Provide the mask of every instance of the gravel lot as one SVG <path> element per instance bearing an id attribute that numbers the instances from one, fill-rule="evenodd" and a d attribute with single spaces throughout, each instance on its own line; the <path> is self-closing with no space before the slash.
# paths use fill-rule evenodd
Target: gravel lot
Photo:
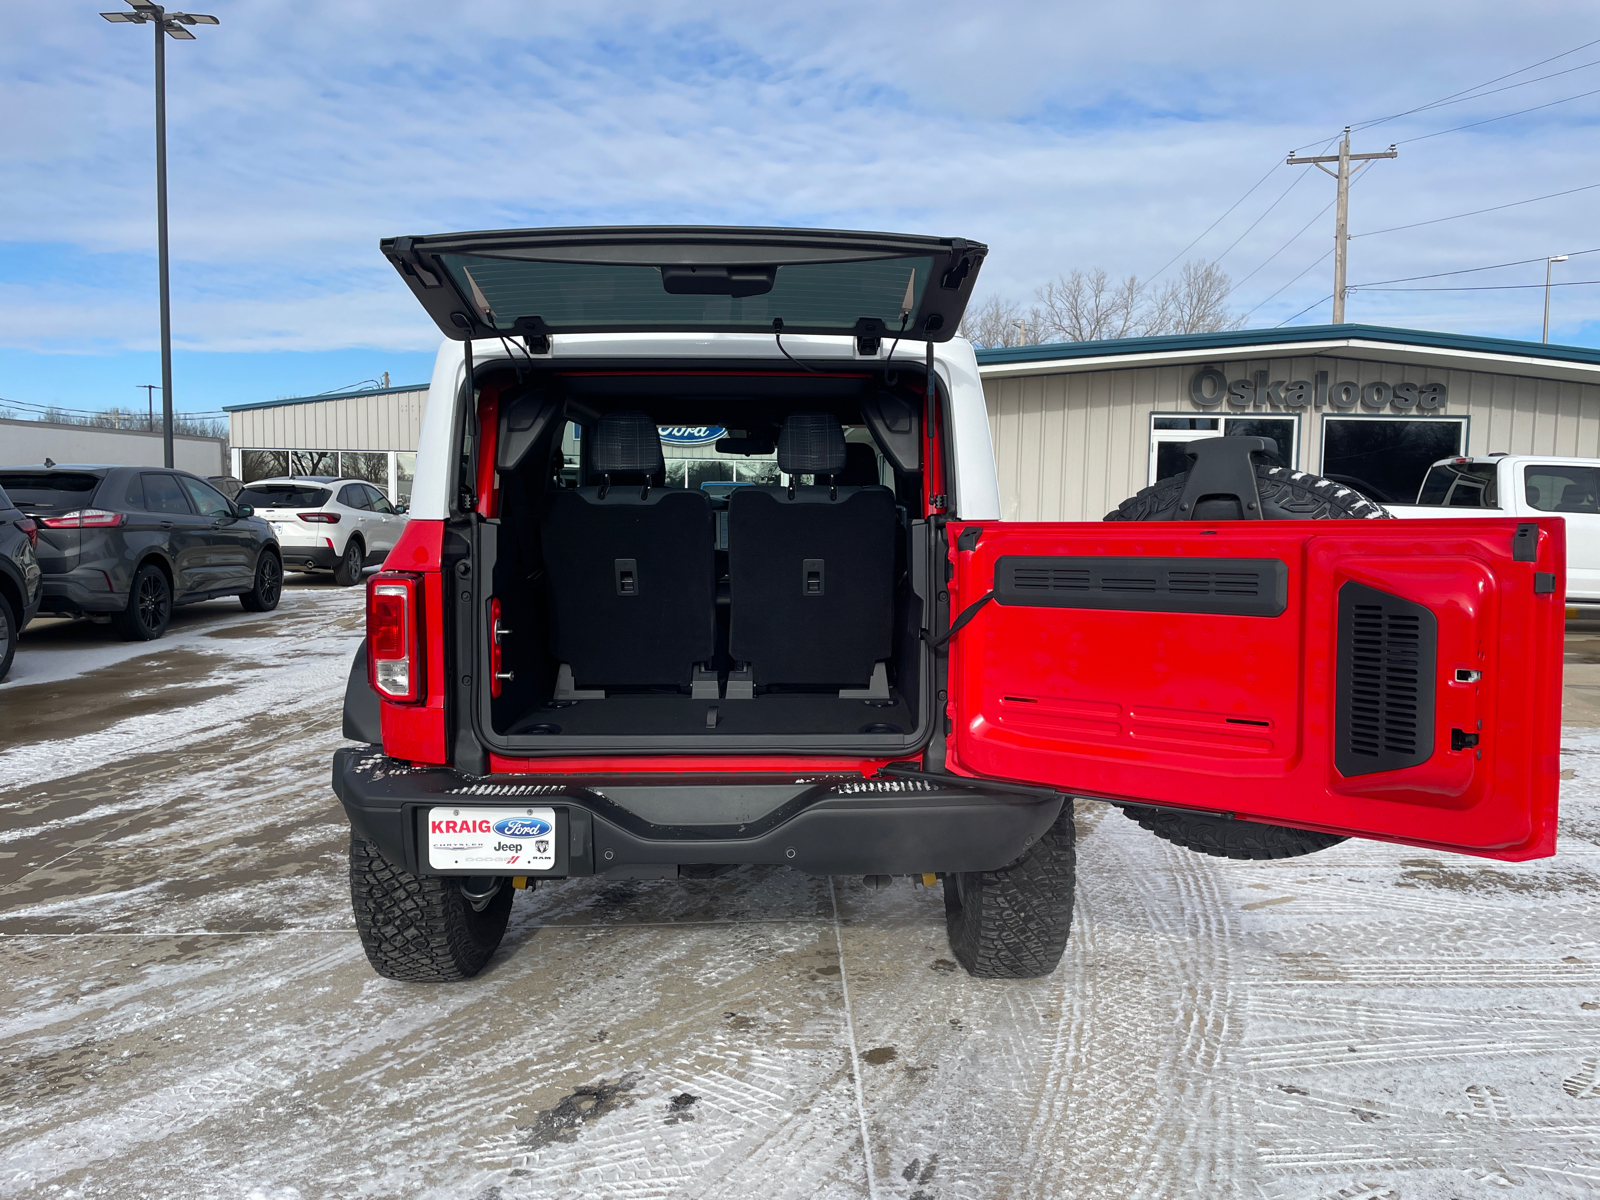
<path id="1" fill-rule="evenodd" d="M 344 880 L 345 824 L 327 784 L 344 678 L 361 627 L 360 592 L 292 580 L 277 614 L 248 616 L 229 600 L 182 610 L 162 642 L 131 648 L 87 622 L 38 621 L 25 635 L 0 710 L 0 1196 L 484 1199 L 528 1197 L 1223 1198 L 1326 1200 L 1590 1196 L 1600 1184 L 1600 634 L 1570 634 L 1562 841 L 1556 858 L 1515 866 L 1355 841 L 1288 863 L 1224 863 L 1167 846 L 1100 804 L 1081 803 L 1078 920 L 1066 962 L 1051 979 L 1014 983 L 972 981 L 948 959 L 940 893 L 899 881 L 883 892 L 769 868 L 702 882 L 564 882 L 518 897 L 505 946 L 480 979 L 453 987 L 397 984 L 372 975 L 353 932 Z"/>

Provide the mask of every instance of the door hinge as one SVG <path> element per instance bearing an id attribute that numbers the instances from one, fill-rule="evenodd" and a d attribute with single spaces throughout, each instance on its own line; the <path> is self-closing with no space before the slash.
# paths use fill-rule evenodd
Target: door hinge
<path id="1" fill-rule="evenodd" d="M 1535 572 L 1533 590 L 1536 595 L 1553 594 L 1556 589 L 1557 578 L 1554 573 L 1546 572 Z"/>

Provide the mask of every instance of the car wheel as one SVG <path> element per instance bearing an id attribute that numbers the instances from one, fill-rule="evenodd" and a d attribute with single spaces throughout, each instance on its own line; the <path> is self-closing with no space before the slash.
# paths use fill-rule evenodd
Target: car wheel
<path id="1" fill-rule="evenodd" d="M 277 555 L 265 549 L 259 557 L 252 590 L 240 595 L 241 606 L 248 612 L 269 612 L 276 608 L 281 597 L 283 578 L 283 567 Z"/>
<path id="2" fill-rule="evenodd" d="M 122 637 L 131 641 L 152 640 L 160 637 L 167 629 L 172 613 L 172 594 L 171 587 L 164 572 L 153 563 L 146 563 L 138 569 L 134 577 L 127 606 L 113 616 L 113 623 Z"/>
<path id="3" fill-rule="evenodd" d="M 334 582 L 340 586 L 353 586 L 363 579 L 364 547 L 359 537 L 352 535 L 347 542 L 344 553 L 334 573 Z"/>
<path id="4" fill-rule="evenodd" d="M 4 595 L 0 595 L 0 681 L 5 678 L 11 666 L 20 635 L 20 627 L 15 614 L 9 601 Z"/>
<path id="5" fill-rule="evenodd" d="M 1067 945 L 1073 913 L 1075 878 L 1075 830 L 1072 801 L 1067 799 L 1057 820 L 1019 860 L 997 871 L 950 873 L 944 878 L 948 937 L 952 952 L 966 972 L 978 978 L 1032 978 L 1050 974 L 1057 967 Z"/>
<path id="6" fill-rule="evenodd" d="M 448 982 L 468 979 L 480 972 L 499 945 L 508 922 L 513 894 L 511 880 L 415 875 L 391 864 L 371 841 L 352 833 L 349 854 L 349 873 L 354 916 L 363 947 L 374 970 L 383 977 L 409 982 Z M 477 884 L 486 884 L 483 892 L 468 893 Z"/>
<path id="7" fill-rule="evenodd" d="M 1127 805 L 1122 813 L 1162 839 L 1203 854 L 1239 859 L 1274 859 L 1310 854 L 1345 841 L 1345 837 L 1244 820 Z M 1324 477 L 1257 463 L 1255 470 L 1264 519 L 1326 520 L 1331 519 L 1393 519 L 1385 508 L 1350 488 Z M 1188 474 L 1181 473 L 1140 491 L 1104 518 L 1108 521 L 1159 521 L 1179 518 L 1178 505 Z M 1195 516 L 1217 519 L 1218 514 L 1204 514 L 1199 505 Z M 1236 502 L 1228 501 L 1233 506 L 1225 519 L 1237 512 Z M 1197 804 L 1209 804 L 1204 797 L 1196 797 Z M 1224 807 L 1211 801 L 1208 806 Z"/>

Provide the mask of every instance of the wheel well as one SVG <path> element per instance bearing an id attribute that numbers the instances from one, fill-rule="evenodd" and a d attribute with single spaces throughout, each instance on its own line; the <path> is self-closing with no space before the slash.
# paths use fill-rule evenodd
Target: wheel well
<path id="1" fill-rule="evenodd" d="M 15 581 L 8 574 L 0 573 L 0 594 L 9 602 L 16 620 L 22 621 L 25 604 L 22 592 Z"/>
<path id="2" fill-rule="evenodd" d="M 166 579 L 171 592 L 176 593 L 175 580 L 171 567 L 159 554 L 151 553 L 140 560 L 135 569 L 134 575 L 145 566 L 152 564 L 156 565 Z"/>

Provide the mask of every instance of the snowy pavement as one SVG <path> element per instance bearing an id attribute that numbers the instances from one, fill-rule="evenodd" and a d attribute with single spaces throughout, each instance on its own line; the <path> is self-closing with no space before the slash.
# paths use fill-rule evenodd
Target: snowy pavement
<path id="1" fill-rule="evenodd" d="M 1081 803 L 1078 916 L 1066 962 L 1045 981 L 976 982 L 949 960 L 940 894 L 899 880 L 884 892 L 775 869 L 748 869 L 714 881 L 566 881 L 518 897 L 505 947 L 479 979 L 455 986 L 400 985 L 372 975 L 352 929 L 344 878 L 345 825 L 327 783 L 345 673 L 360 629 L 360 592 L 292 582 L 279 613 L 256 617 L 220 602 L 182 611 L 168 639 L 132 650 L 85 623 L 41 622 L 28 631 L 0 704 L 0 1196 L 510 1199 L 518 1197 L 786 1197 L 1348 1200 L 1466 1200 L 1600 1195 L 1600 638 L 1569 638 L 1569 700 L 1561 847 L 1555 859 L 1512 865 L 1357 841 L 1287 863 L 1221 862 L 1167 846 L 1104 806 Z"/>

